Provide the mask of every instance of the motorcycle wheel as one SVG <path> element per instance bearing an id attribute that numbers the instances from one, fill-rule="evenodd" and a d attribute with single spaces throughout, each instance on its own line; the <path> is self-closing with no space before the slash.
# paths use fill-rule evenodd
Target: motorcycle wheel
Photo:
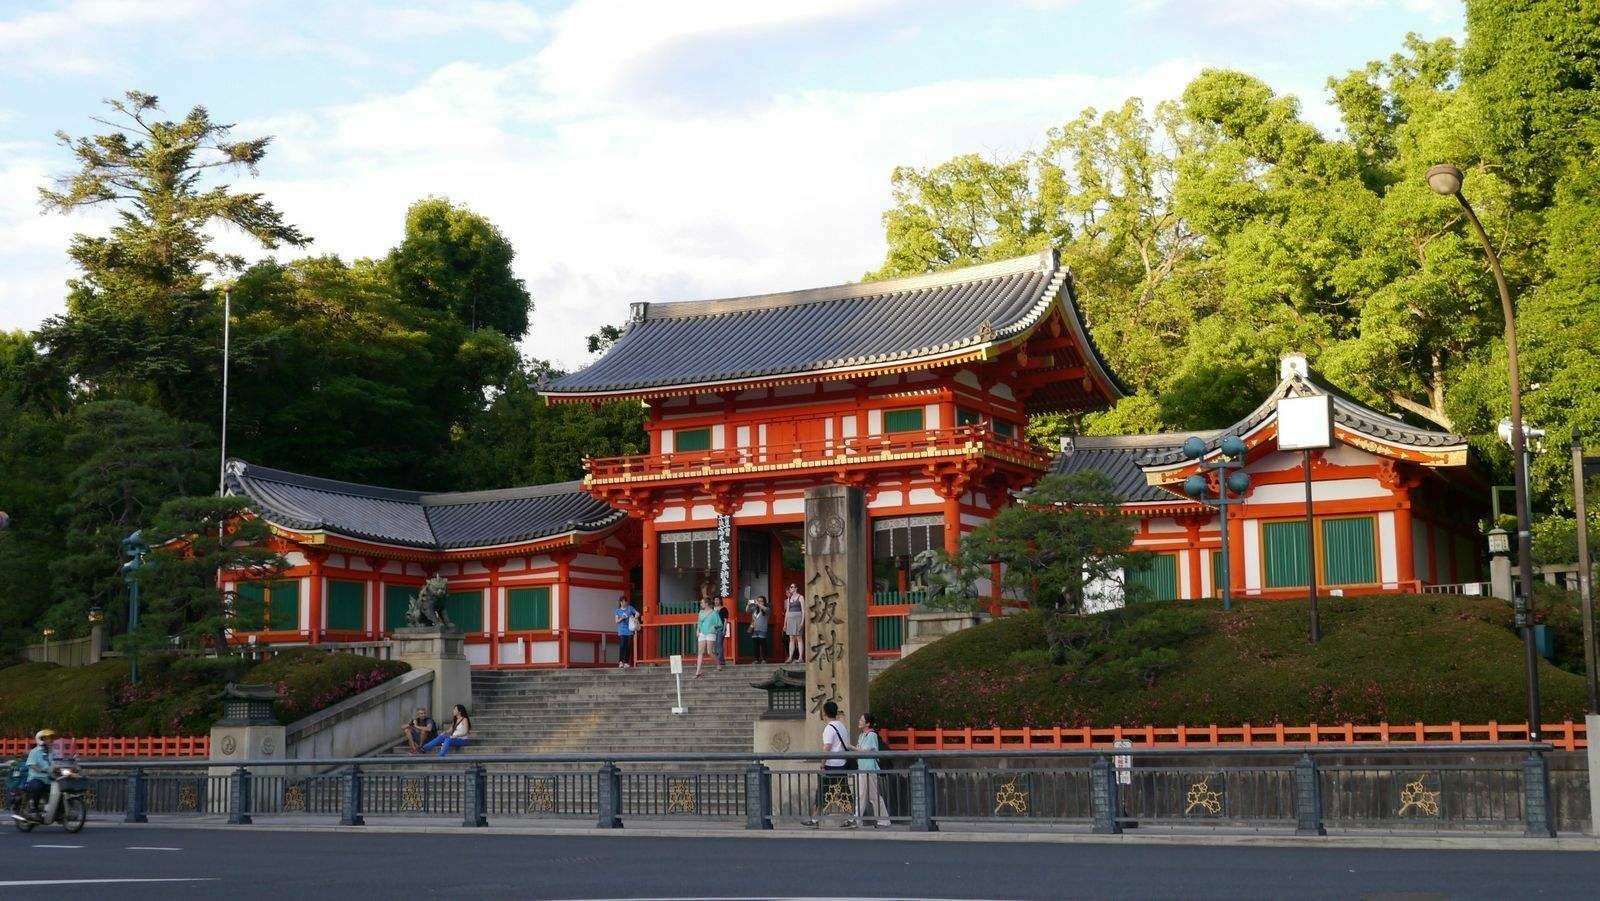
<path id="1" fill-rule="evenodd" d="M 74 796 L 63 799 L 64 807 L 61 822 L 66 831 L 74 834 L 80 832 L 85 826 L 87 813 L 85 803 L 81 797 Z"/>
<path id="2" fill-rule="evenodd" d="M 32 831 L 36 824 L 34 822 L 25 820 L 12 820 L 19 832 L 27 833 Z"/>

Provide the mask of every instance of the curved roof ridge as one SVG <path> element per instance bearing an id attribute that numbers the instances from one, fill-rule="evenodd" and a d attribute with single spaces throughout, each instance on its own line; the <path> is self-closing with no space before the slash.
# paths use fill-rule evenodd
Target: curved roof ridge
<path id="1" fill-rule="evenodd" d="M 254 464 L 235 458 L 230 458 L 227 465 L 230 478 L 236 476 L 274 482 L 331 493 L 406 503 L 417 503 L 424 496 L 424 492 L 344 481 L 298 473 Z"/>
<path id="2" fill-rule="evenodd" d="M 583 484 L 579 479 L 564 482 L 469 491 L 419 494 L 419 502 L 425 507 L 542 497 L 581 492 Z"/>
<path id="3" fill-rule="evenodd" d="M 641 304 L 645 320 L 678 319 L 765 310 L 846 299 L 873 298 L 1008 276 L 1030 271 L 1052 271 L 1059 266 L 1057 251 L 1052 248 L 1041 252 L 999 261 L 883 280 L 855 282 L 788 291 L 713 299 L 667 302 L 650 302 Z"/>

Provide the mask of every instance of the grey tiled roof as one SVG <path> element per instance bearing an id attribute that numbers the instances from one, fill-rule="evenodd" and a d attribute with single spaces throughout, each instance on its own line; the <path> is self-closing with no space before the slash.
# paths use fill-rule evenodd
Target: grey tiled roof
<path id="1" fill-rule="evenodd" d="M 1285 396 L 1330 395 L 1334 423 L 1358 433 L 1387 442 L 1424 449 L 1463 448 L 1467 445 L 1466 437 L 1447 432 L 1415 426 L 1373 410 L 1334 389 L 1307 378 L 1288 378 L 1281 381 L 1258 407 L 1234 425 L 1208 436 L 1208 451 L 1214 449 L 1224 436 L 1231 435 L 1242 437 L 1252 434 L 1276 414 L 1276 402 Z M 1167 452 L 1150 456 L 1147 465 L 1166 466 L 1185 461 L 1180 448 L 1176 445 Z"/>
<path id="2" fill-rule="evenodd" d="M 510 544 L 574 532 L 596 532 L 617 523 L 625 514 L 590 496 L 575 482 L 488 491 L 434 494 L 378 487 L 319 478 L 230 460 L 226 471 L 229 492 L 248 498 L 259 514 L 272 523 L 296 530 L 322 530 L 358 539 L 417 548 L 443 550 Z"/>
<path id="3" fill-rule="evenodd" d="M 1184 500 L 1167 490 L 1149 485 L 1140 464 L 1151 457 L 1178 450 L 1187 434 L 1161 434 L 1098 437 L 1088 436 L 1075 436 L 1070 439 L 1072 445 L 1056 455 L 1052 463 L 1051 474 L 1067 474 L 1095 469 L 1109 477 L 1120 500 L 1126 503 Z"/>
<path id="4" fill-rule="evenodd" d="M 1082 362 L 1113 395 L 1128 391 L 1105 363 L 1083 325 L 1072 294 L 1069 273 L 1053 250 L 1011 260 L 913 277 L 722 300 L 634 305 L 634 318 L 619 341 L 592 365 L 543 387 L 551 395 L 619 392 L 849 369 L 929 358 L 981 347 L 1021 335 L 1044 319 L 1053 304 L 1062 304 L 1074 332 L 1083 335 Z"/>

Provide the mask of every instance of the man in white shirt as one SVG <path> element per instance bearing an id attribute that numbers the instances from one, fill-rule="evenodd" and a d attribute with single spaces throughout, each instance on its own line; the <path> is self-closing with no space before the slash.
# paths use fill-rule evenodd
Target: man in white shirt
<path id="1" fill-rule="evenodd" d="M 842 812 L 848 815 L 854 808 L 853 794 L 848 773 L 848 760 L 842 757 L 830 757 L 823 760 L 823 773 L 819 778 L 816 802 L 818 816 L 802 823 L 809 827 L 819 827 L 819 818 L 831 812 Z M 847 740 L 848 730 L 841 718 L 839 707 L 834 701 L 827 701 L 822 708 L 826 719 L 822 732 L 822 750 L 829 753 L 843 753 L 853 750 Z M 855 822 L 847 818 L 841 825 L 849 829 Z"/>

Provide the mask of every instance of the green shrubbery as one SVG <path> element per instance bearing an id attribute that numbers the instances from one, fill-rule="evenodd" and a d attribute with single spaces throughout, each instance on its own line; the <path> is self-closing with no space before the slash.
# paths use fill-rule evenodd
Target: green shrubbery
<path id="1" fill-rule="evenodd" d="M 44 663 L 24 663 L 0 669 L 0 735 L 26 735 L 46 725 L 62 733 L 83 736 L 140 735 L 185 735 L 206 733 L 222 712 L 218 695 L 228 682 L 273 684 L 281 696 L 274 709 L 285 724 L 377 685 L 410 669 L 399 661 L 382 661 L 351 655 L 302 650 L 282 653 L 260 664 L 238 657 L 209 658 L 151 654 L 141 659 L 141 683 L 130 685 L 128 661 L 114 658 L 89 667 L 68 668 Z"/>
<path id="2" fill-rule="evenodd" d="M 1323 598 L 1321 604 L 1324 638 L 1317 646 L 1308 643 L 1306 601 L 1241 601 L 1228 613 L 1216 601 L 1145 604 L 1071 620 L 1064 663 L 1052 666 L 1041 617 L 1033 612 L 1002 618 L 942 640 L 887 669 L 872 684 L 872 706 L 888 725 L 899 727 L 1268 724 L 1411 722 L 1521 722 L 1524 717 L 1523 659 L 1508 603 L 1488 598 L 1425 595 Z M 1546 722 L 1580 716 L 1584 695 L 1581 677 L 1545 663 L 1540 672 Z M 1569 664 L 1574 653 L 1581 673 L 1582 649 L 1564 599 L 1549 607 L 1559 663 Z"/>

